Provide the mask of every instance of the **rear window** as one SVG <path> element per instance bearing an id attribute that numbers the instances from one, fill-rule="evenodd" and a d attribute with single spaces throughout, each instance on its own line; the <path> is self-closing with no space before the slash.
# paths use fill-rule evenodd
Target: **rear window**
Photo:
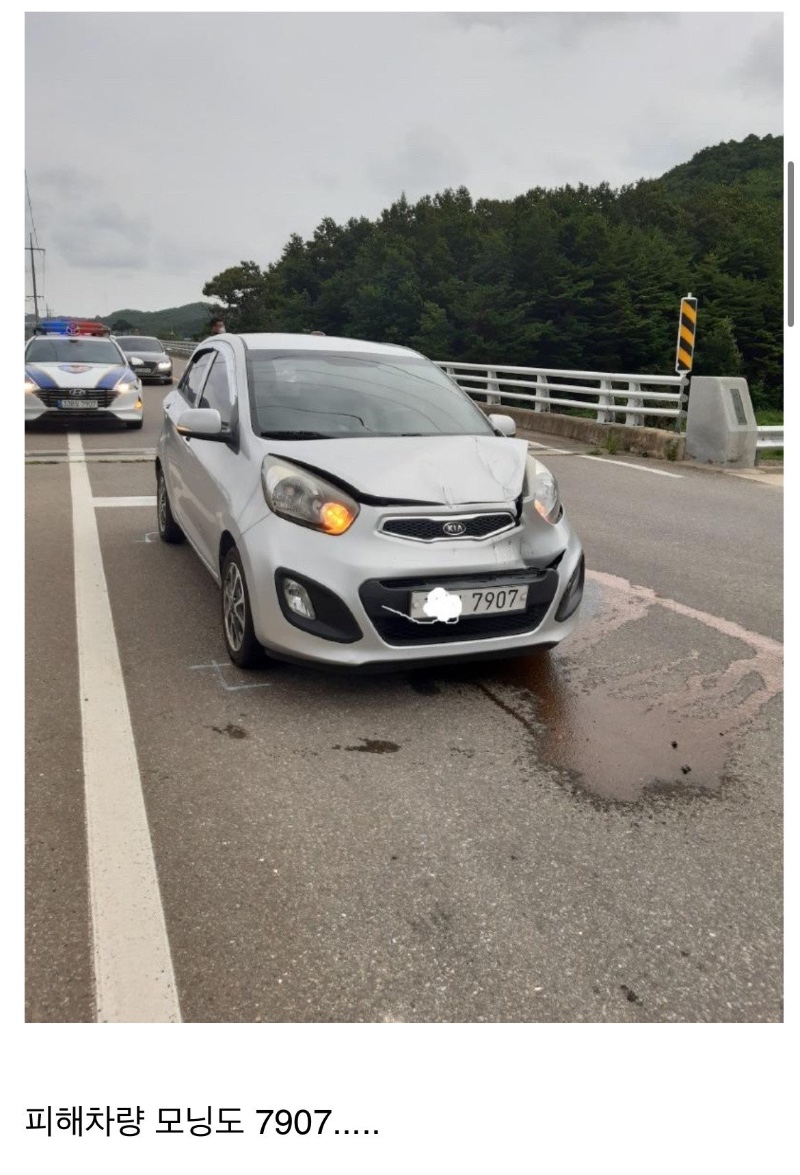
<path id="1" fill-rule="evenodd" d="M 138 351 L 147 352 L 163 352 L 164 349 L 162 343 L 156 338 L 140 336 L 117 336 L 116 341 L 124 350 L 134 352 Z"/>

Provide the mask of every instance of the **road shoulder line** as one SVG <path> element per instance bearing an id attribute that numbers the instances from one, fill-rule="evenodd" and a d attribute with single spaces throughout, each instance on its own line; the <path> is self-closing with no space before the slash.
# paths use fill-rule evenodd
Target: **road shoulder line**
<path id="1" fill-rule="evenodd" d="M 108 593 L 90 482 L 79 433 L 69 435 L 79 673 L 88 856 L 97 1021 L 153 1023 L 181 1021 L 177 990 L 141 784 L 132 728 Z"/>

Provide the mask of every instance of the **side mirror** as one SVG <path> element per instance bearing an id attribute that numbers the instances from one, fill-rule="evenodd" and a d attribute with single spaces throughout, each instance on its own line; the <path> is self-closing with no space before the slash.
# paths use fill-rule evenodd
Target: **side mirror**
<path id="1" fill-rule="evenodd" d="M 512 417 L 504 414 L 489 414 L 488 419 L 491 425 L 504 436 L 513 437 L 516 435 L 516 423 Z"/>
<path id="2" fill-rule="evenodd" d="M 190 408 L 183 412 L 176 421 L 176 427 L 179 434 L 188 439 L 198 439 L 222 441 L 226 442 L 231 439 L 229 430 L 223 430 L 220 413 L 217 409 L 209 408 Z"/>

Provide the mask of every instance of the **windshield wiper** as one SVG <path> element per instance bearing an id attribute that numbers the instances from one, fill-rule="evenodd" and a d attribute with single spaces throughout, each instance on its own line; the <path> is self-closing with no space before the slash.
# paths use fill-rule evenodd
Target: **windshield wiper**
<path id="1" fill-rule="evenodd" d="M 333 439 L 330 435 L 314 431 L 292 430 L 277 430 L 275 431 L 264 431 L 260 433 L 261 438 L 284 439 L 296 440 L 307 439 Z"/>

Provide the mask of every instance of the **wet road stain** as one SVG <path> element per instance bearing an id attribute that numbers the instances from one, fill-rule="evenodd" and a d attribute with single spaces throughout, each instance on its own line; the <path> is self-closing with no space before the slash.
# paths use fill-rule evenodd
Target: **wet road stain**
<path id="1" fill-rule="evenodd" d="M 237 725 L 229 723 L 224 727 L 220 728 L 212 725 L 211 729 L 220 734 L 227 734 L 230 738 L 237 739 L 249 738 L 249 735 L 246 729 Z"/>
<path id="2" fill-rule="evenodd" d="M 627 1000 L 632 1003 L 641 1004 L 641 1000 L 635 991 L 634 991 L 625 984 L 621 984 L 619 989 L 624 993 Z"/>
<path id="3" fill-rule="evenodd" d="M 653 797 L 719 797 L 726 783 L 725 764 L 745 727 L 782 688 L 782 647 L 776 642 L 659 598 L 629 584 L 627 594 L 611 590 L 586 629 L 559 651 L 506 663 L 491 678 L 473 682 L 497 707 L 517 720 L 536 741 L 536 754 L 567 775 L 572 784 L 601 799 L 630 803 Z M 630 649 L 644 647 L 647 654 L 631 657 Z M 718 632 L 700 630 L 697 621 Z M 674 613 L 683 614 L 679 625 Z"/>
<path id="4" fill-rule="evenodd" d="M 370 739 L 366 739 L 361 737 L 361 745 L 342 746 L 338 744 L 333 746 L 334 750 L 342 749 L 349 751 L 363 752 L 380 754 L 396 752 L 400 749 L 399 744 L 388 740 Z"/>

